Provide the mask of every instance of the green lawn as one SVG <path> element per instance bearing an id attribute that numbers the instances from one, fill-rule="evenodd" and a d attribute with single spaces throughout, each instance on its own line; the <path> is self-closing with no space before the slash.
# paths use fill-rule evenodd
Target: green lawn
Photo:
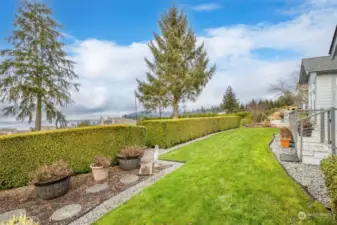
<path id="1" fill-rule="evenodd" d="M 181 148 L 162 157 L 162 159 L 187 162 L 182 167 L 146 189 L 125 204 L 101 218 L 96 224 L 123 224 L 133 225 L 137 224 L 176 225 L 200 224 L 204 225 L 223 224 L 334 224 L 322 205 L 312 201 L 301 188 L 286 174 L 269 149 L 268 144 L 272 140 L 272 136 L 278 130 L 257 128 L 255 129 L 237 129 L 222 133 Z M 297 214 L 301 211 L 313 215 L 314 219 L 299 220 Z"/>

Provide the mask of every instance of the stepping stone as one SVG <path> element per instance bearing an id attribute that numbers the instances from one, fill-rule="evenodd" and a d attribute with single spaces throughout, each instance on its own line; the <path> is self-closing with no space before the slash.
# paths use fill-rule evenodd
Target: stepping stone
<path id="1" fill-rule="evenodd" d="M 14 216 L 26 215 L 26 210 L 24 209 L 17 209 L 15 210 L 7 211 L 7 212 L 0 214 L 0 222 L 6 222 L 12 218 Z"/>
<path id="2" fill-rule="evenodd" d="M 295 154 L 286 154 L 282 153 L 284 154 L 280 154 L 280 160 L 286 162 L 298 162 L 300 161 L 297 155 Z"/>
<path id="3" fill-rule="evenodd" d="M 96 184 L 86 189 L 86 193 L 95 193 L 99 192 L 108 188 L 108 187 L 107 183 L 102 183 L 104 184 Z"/>
<path id="4" fill-rule="evenodd" d="M 51 217 L 51 220 L 55 221 L 59 221 L 64 220 L 70 218 L 74 216 L 80 212 L 82 207 L 78 204 L 71 204 L 60 208 L 53 213 Z"/>
<path id="5" fill-rule="evenodd" d="M 126 184 L 130 184 L 136 182 L 139 178 L 138 176 L 134 175 L 128 175 L 126 176 L 121 178 L 120 181 L 121 183 Z"/>

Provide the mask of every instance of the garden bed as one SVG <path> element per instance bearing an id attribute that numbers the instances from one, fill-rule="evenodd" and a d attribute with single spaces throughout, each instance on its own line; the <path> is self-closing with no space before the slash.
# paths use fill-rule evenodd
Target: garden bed
<path id="1" fill-rule="evenodd" d="M 139 176 L 138 180 L 129 184 L 124 184 L 120 182 L 120 179 L 129 175 L 138 175 L 138 169 L 130 171 L 124 171 L 119 168 L 119 165 L 114 167 L 110 168 L 109 176 L 107 180 L 100 184 L 106 183 L 106 189 L 100 191 L 96 193 L 88 193 L 87 189 L 98 183 L 94 180 L 91 173 L 74 176 L 71 179 L 71 188 L 65 196 L 50 200 L 44 200 L 38 197 L 33 186 L 28 186 L 4 191 L 0 191 L 0 214 L 13 210 L 20 209 L 26 210 L 27 215 L 32 217 L 42 224 L 67 224 L 90 211 L 98 205 L 110 198 L 136 184 L 150 178 L 150 176 Z M 50 219 L 53 213 L 57 210 L 69 204 L 79 204 L 81 207 L 81 211 L 71 218 L 59 221 L 54 221 Z M 155 174 L 170 166 L 168 165 L 162 165 L 155 169 L 154 174 Z"/>

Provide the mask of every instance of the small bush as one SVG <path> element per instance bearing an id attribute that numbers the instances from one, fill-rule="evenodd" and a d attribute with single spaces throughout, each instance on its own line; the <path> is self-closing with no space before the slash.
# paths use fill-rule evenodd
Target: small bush
<path id="1" fill-rule="evenodd" d="M 236 116 L 217 116 L 219 117 L 197 118 L 193 118 L 172 120 L 158 120 L 140 121 L 139 125 L 145 126 L 147 129 L 147 146 L 152 147 L 158 145 L 163 148 L 171 147 L 176 144 L 182 143 L 211 133 L 240 127 L 240 117 Z"/>
<path id="2" fill-rule="evenodd" d="M 321 169 L 323 172 L 325 179 L 325 183 L 327 187 L 334 214 L 336 215 L 337 211 L 337 156 L 335 155 L 331 155 L 327 158 L 322 160 L 321 163 Z"/>
<path id="3" fill-rule="evenodd" d="M 49 165 L 59 160 L 66 161 L 75 174 L 90 172 L 90 165 L 94 156 L 100 155 L 113 158 L 119 153 L 120 149 L 126 146 L 138 145 L 141 146 L 145 145 L 146 130 L 144 127 L 140 127 L 129 125 L 107 125 L 105 126 L 93 126 L 80 128 L 62 129 L 29 133 L 0 136 L 0 189 L 4 189 L 23 186 L 27 184 L 29 179 L 29 175 L 38 168 L 43 165 Z"/>
<path id="4" fill-rule="evenodd" d="M 91 126 L 91 122 L 89 120 L 85 120 L 80 122 L 77 124 L 77 127 L 84 127 Z"/>
<path id="5" fill-rule="evenodd" d="M 248 116 L 250 115 L 250 113 L 246 111 L 241 111 L 243 112 L 239 112 L 235 113 L 236 116 L 240 116 L 241 119 L 243 119 Z"/>
<path id="6" fill-rule="evenodd" d="M 125 158 L 139 158 L 143 156 L 144 152 L 145 151 L 140 148 L 136 146 L 128 146 L 130 147 L 126 147 L 122 149 L 121 150 L 119 156 Z"/>
<path id="7" fill-rule="evenodd" d="M 92 166 L 97 167 L 103 167 L 105 168 L 110 166 L 111 164 L 111 157 L 99 156 L 98 156 L 94 157 L 94 158 Z"/>
<path id="8" fill-rule="evenodd" d="M 251 118 L 248 117 L 241 120 L 241 126 L 245 127 L 249 126 L 253 124 L 253 122 Z"/>
<path id="9" fill-rule="evenodd" d="M 280 137 L 286 139 L 292 139 L 292 135 L 291 130 L 287 127 L 281 127 L 280 130 Z"/>
<path id="10" fill-rule="evenodd" d="M 265 104 L 257 103 L 253 102 L 255 103 L 250 103 L 247 108 L 249 109 L 247 110 L 251 113 L 252 119 L 255 123 L 260 123 L 266 119 L 267 118 L 266 111 L 267 110 Z"/>
<path id="11" fill-rule="evenodd" d="M 50 165 L 46 165 L 42 166 L 35 171 L 32 175 L 31 178 L 31 182 L 34 183 L 51 182 L 71 175 L 72 171 L 69 168 L 67 164 L 62 160 L 60 160 Z"/>

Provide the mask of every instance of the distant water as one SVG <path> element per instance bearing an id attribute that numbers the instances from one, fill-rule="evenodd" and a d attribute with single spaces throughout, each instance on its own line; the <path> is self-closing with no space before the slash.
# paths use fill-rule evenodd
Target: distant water
<path id="1" fill-rule="evenodd" d="M 33 122 L 29 124 L 27 121 L 23 122 L 19 121 L 0 121 L 0 130 L 3 129 L 7 128 L 8 129 L 25 130 L 29 130 L 29 129 L 34 127 L 35 125 L 33 120 Z M 75 125 L 84 120 L 69 120 L 68 122 L 68 126 Z M 46 121 L 42 121 L 42 126 L 55 126 L 55 124 L 51 124 Z M 88 120 L 92 123 L 98 123 L 98 120 Z"/>

